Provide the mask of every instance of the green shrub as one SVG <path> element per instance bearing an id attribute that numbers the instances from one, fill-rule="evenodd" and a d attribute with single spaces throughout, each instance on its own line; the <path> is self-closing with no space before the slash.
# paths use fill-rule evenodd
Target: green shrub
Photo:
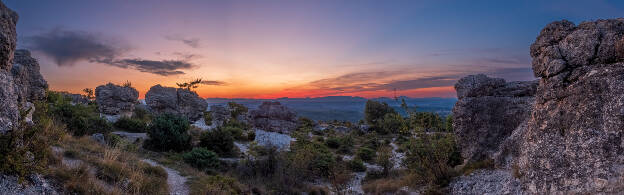
<path id="1" fill-rule="evenodd" d="M 49 107 L 48 112 L 52 115 L 66 124 L 68 131 L 77 136 L 89 135 L 95 133 L 104 133 L 110 131 L 112 127 L 104 118 L 100 118 L 97 106 L 93 104 L 87 105 L 80 104 L 72 105 L 70 99 L 59 93 L 55 92 L 47 92 L 47 100 Z"/>
<path id="2" fill-rule="evenodd" d="M 119 129 L 124 131 L 142 133 L 147 131 L 147 123 L 138 118 L 122 117 L 114 123 L 114 126 Z"/>
<path id="3" fill-rule="evenodd" d="M 383 103 L 371 100 L 368 100 L 366 103 L 364 113 L 365 117 L 365 121 L 370 125 L 374 126 L 379 124 L 378 121 L 382 120 L 386 114 L 391 113 L 396 113 L 393 108 L 390 107 L 387 103 Z"/>
<path id="4" fill-rule="evenodd" d="M 215 152 L 221 156 L 232 156 L 235 154 L 234 149 L 234 138 L 230 131 L 225 130 L 221 128 L 218 128 L 213 130 L 202 133 L 200 140 L 200 146 Z"/>
<path id="5" fill-rule="evenodd" d="M 333 137 L 331 137 L 326 140 L 325 139 L 325 144 L 329 147 L 335 149 L 340 147 L 341 145 L 341 140 L 339 138 Z"/>
<path id="6" fill-rule="evenodd" d="M 212 112 L 208 111 L 205 111 L 203 115 L 204 119 L 205 125 L 211 126 L 212 124 L 213 119 L 212 118 Z"/>
<path id="7" fill-rule="evenodd" d="M 249 131 L 247 134 L 247 140 L 250 141 L 254 141 L 256 136 L 256 135 L 255 131 Z"/>
<path id="8" fill-rule="evenodd" d="M 366 167 L 361 159 L 357 158 L 354 159 L 348 162 L 348 166 L 352 171 L 357 172 L 365 172 L 367 168 Z"/>
<path id="9" fill-rule="evenodd" d="M 132 117 L 136 119 L 143 120 L 141 121 L 147 122 L 151 121 L 152 117 L 152 116 L 149 111 L 143 108 L 139 107 L 135 107 L 134 111 L 134 115 Z"/>
<path id="10" fill-rule="evenodd" d="M 381 134 L 394 133 L 405 132 L 409 129 L 408 128 L 404 121 L 402 116 L 397 113 L 388 113 L 386 114 L 385 114 L 382 120 L 378 120 L 379 125 L 378 123 L 376 130 L 376 131 Z"/>
<path id="11" fill-rule="evenodd" d="M 220 164 L 220 162 L 216 153 L 204 148 L 195 148 L 191 151 L 186 153 L 182 156 L 185 162 L 198 169 L 203 170 L 215 170 L 219 168 Z"/>
<path id="12" fill-rule="evenodd" d="M 407 166 L 414 181 L 413 186 L 421 185 L 425 185 L 431 188 L 443 187 L 447 186 L 450 181 L 456 174 L 453 167 L 457 162 L 451 160 L 457 153 L 457 147 L 455 146 L 454 137 L 452 134 L 436 134 L 432 135 L 422 134 L 418 138 L 410 140 L 410 145 L 406 154 L 405 162 L 409 162 Z"/>
<path id="13" fill-rule="evenodd" d="M 182 151 L 187 150 L 191 148 L 191 137 L 188 132 L 190 126 L 188 120 L 184 117 L 179 116 L 170 114 L 164 114 L 155 118 L 150 126 L 148 131 L 149 139 L 145 141 L 145 147 L 152 150 L 159 151 Z"/>
<path id="14" fill-rule="evenodd" d="M 248 112 L 248 108 L 241 104 L 240 104 L 233 102 L 228 102 L 228 105 L 231 111 L 230 110 L 231 116 L 234 120 L 235 119 L 240 115 Z"/>
<path id="15" fill-rule="evenodd" d="M 49 159 L 53 159 L 49 145 L 59 143 L 65 133 L 64 125 L 59 124 L 48 115 L 48 107 L 46 103 L 42 102 L 35 102 L 35 111 L 33 115 L 34 126 L 29 125 L 23 120 L 19 121 L 17 129 L 0 135 L 0 173 L 17 176 L 20 182 L 26 177 L 33 173 L 40 173 L 48 168 L 47 164 Z M 22 120 L 28 111 L 20 111 Z"/>
<path id="16" fill-rule="evenodd" d="M 374 159 L 376 155 L 375 150 L 366 147 L 362 147 L 358 149 L 356 153 L 356 156 L 365 161 L 370 161 Z"/>
<path id="17" fill-rule="evenodd" d="M 225 131 L 231 132 L 230 133 L 234 138 L 238 140 L 243 140 L 247 138 L 243 136 L 243 129 L 237 127 L 231 126 L 225 126 L 221 128 Z"/>

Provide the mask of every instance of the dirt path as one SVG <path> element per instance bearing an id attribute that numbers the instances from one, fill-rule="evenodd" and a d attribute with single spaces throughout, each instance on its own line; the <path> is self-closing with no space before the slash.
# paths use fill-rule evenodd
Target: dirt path
<path id="1" fill-rule="evenodd" d="M 175 195 L 188 195 L 189 191 L 188 186 L 184 183 L 187 181 L 187 177 L 181 176 L 179 172 L 170 168 L 163 166 L 160 164 L 152 160 L 148 159 L 143 159 L 142 161 L 147 163 L 153 166 L 158 166 L 162 167 L 166 171 L 168 175 L 167 182 L 169 186 L 170 194 Z"/>

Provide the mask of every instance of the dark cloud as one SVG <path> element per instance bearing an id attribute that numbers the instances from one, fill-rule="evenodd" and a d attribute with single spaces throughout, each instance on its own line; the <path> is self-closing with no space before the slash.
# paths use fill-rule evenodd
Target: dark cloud
<path id="1" fill-rule="evenodd" d="M 177 75 L 182 74 L 186 74 L 178 69 L 189 69 L 194 66 L 190 63 L 185 61 L 175 60 L 168 60 L 158 61 L 154 60 L 134 59 L 121 59 L 123 60 L 118 60 L 110 62 L 106 61 L 101 61 L 101 63 L 105 63 L 111 65 L 123 68 L 132 68 L 144 72 L 156 74 L 164 76 Z"/>
<path id="2" fill-rule="evenodd" d="M 210 80 L 205 80 L 201 82 L 201 84 L 206 85 L 212 85 L 219 86 L 226 85 L 227 83 L 222 81 Z"/>
<path id="3" fill-rule="evenodd" d="M 81 60 L 95 61 L 111 59 L 120 54 L 124 49 L 114 47 L 109 43 L 101 39 L 101 37 L 95 34 L 81 31 L 69 31 L 57 28 L 48 32 L 26 38 L 27 43 L 27 47 L 33 50 L 38 51 L 53 59 L 58 66 L 70 66 Z"/>
<path id="4" fill-rule="evenodd" d="M 104 64 L 129 69 L 135 69 L 142 72 L 150 73 L 165 76 L 185 74 L 182 70 L 189 69 L 196 67 L 188 61 L 197 57 L 199 55 L 178 53 L 174 54 L 180 57 L 180 60 L 156 60 L 133 58 L 124 58 L 120 56 L 129 49 L 122 47 L 116 47 L 112 41 L 106 41 L 102 36 L 92 33 L 80 31 L 71 31 L 57 28 L 48 32 L 33 36 L 27 38 L 27 47 L 35 51 L 38 51 L 51 58 L 60 66 L 71 66 L 80 61 L 86 61 Z"/>
<path id="5" fill-rule="evenodd" d="M 165 36 L 165 39 L 173 41 L 178 41 L 183 43 L 193 48 L 199 48 L 200 46 L 200 39 L 198 38 L 186 38 L 182 36 L 178 35 L 169 35 Z"/>

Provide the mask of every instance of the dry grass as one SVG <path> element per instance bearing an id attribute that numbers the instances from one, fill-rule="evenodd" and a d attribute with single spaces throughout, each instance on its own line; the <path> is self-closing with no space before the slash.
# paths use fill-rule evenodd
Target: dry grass
<path id="1" fill-rule="evenodd" d="M 362 187 L 363 191 L 367 193 L 368 194 L 388 194 L 386 193 L 394 194 L 398 192 L 403 186 L 407 186 L 405 184 L 401 179 L 390 178 L 388 179 L 379 179 L 365 183 Z"/>
<path id="2" fill-rule="evenodd" d="M 114 147 L 104 146 L 92 140 L 88 137 L 79 137 L 65 136 L 59 147 L 66 151 L 56 155 L 58 159 L 67 158 L 80 162 L 78 167 L 71 167 L 62 163 L 62 160 L 55 160 L 49 175 L 57 180 L 66 190 L 70 194 L 168 194 L 167 175 L 166 171 L 160 167 L 154 167 L 140 161 L 136 154 L 124 150 L 124 144 L 118 144 Z"/>

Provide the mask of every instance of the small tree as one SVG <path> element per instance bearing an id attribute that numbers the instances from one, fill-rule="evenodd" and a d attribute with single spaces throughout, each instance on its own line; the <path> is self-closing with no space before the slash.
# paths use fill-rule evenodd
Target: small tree
<path id="1" fill-rule="evenodd" d="M 95 99 L 94 92 L 94 90 L 90 88 L 86 88 L 82 90 L 85 94 L 85 95 L 87 98 L 87 99 L 91 100 Z"/>
<path id="2" fill-rule="evenodd" d="M 383 168 L 383 172 L 384 176 L 387 176 L 389 172 L 393 167 L 394 165 L 392 149 L 388 146 L 384 146 L 379 148 L 377 152 L 378 154 L 376 158 L 376 163 Z"/>
<path id="3" fill-rule="evenodd" d="M 231 111 L 231 116 L 234 120 L 235 119 L 240 115 L 248 112 L 248 108 L 241 104 L 240 104 L 233 102 L 228 102 L 228 106 L 230 107 Z"/>
<path id="4" fill-rule="evenodd" d="M 195 79 L 195 80 L 187 82 L 181 83 L 176 83 L 176 85 L 180 88 L 186 89 L 190 91 L 192 89 L 198 88 L 199 85 L 202 81 L 202 79 Z"/>

